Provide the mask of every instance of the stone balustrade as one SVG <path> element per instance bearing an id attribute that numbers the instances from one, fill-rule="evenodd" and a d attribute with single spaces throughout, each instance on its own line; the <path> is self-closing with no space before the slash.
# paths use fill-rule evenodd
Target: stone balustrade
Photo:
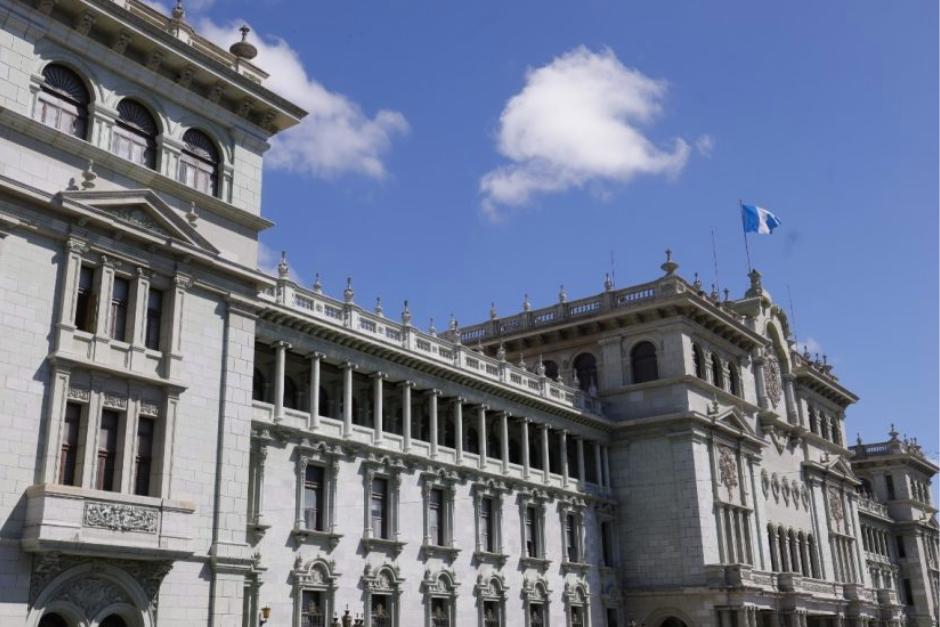
<path id="1" fill-rule="evenodd" d="M 860 496 L 857 500 L 859 512 L 867 513 L 889 519 L 888 510 L 886 506 L 871 499 Z"/>

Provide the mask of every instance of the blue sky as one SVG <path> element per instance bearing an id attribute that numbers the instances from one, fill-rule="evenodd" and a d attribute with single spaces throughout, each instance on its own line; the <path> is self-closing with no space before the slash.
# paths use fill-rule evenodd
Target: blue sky
<path id="1" fill-rule="evenodd" d="M 790 286 L 799 343 L 810 340 L 835 363 L 835 374 L 862 398 L 848 413 L 850 438 L 882 439 L 892 421 L 936 456 L 938 435 L 938 124 L 937 3 L 928 0 L 760 3 L 748 2 L 497 2 L 377 2 L 204 1 L 187 3 L 189 18 L 222 37 L 245 19 L 264 43 L 257 63 L 273 73 L 269 82 L 314 111 L 311 120 L 272 150 L 264 182 L 264 213 L 278 225 L 262 236 L 268 250 L 286 250 L 297 276 L 307 283 L 320 271 L 327 292 L 340 295 L 346 276 L 352 276 L 359 303 L 370 304 L 381 295 L 389 315 L 408 297 L 417 322 L 433 316 L 442 328 L 452 312 L 465 325 L 485 318 L 491 300 L 503 315 L 518 310 L 526 292 L 536 306 L 553 302 L 562 283 L 573 298 L 600 290 L 613 253 L 618 286 L 654 279 L 668 246 L 690 280 L 696 270 L 712 282 L 711 229 L 716 229 L 721 283 L 740 296 L 747 283 L 737 198 L 767 206 L 784 221 L 775 235 L 752 239 L 752 257 L 773 296 L 785 307 Z M 586 127 L 558 128 L 546 102 L 586 108 Z M 486 188 L 488 174 L 503 186 Z"/>

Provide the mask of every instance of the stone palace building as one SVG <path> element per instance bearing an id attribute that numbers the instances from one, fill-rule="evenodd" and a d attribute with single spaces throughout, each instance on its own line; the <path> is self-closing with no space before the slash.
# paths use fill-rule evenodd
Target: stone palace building
<path id="1" fill-rule="evenodd" d="M 283 262 L 276 277 L 257 271 L 258 233 L 272 225 L 260 210 L 262 158 L 271 136 L 298 123 L 306 112 L 267 89 L 252 46 L 243 40 L 226 52 L 193 31 L 179 5 L 169 17 L 136 0 L 0 0 L 0 625 L 15 627 L 289 626 L 444 627 L 922 627 L 938 625 L 938 529 L 930 484 L 939 468 L 892 428 L 886 442 L 853 445 L 847 436 L 846 409 L 857 400 L 825 363 L 797 350 L 786 317 L 754 270 L 742 295 L 708 293 L 680 276 L 670 255 L 644 284 L 619 289 L 609 281 L 594 296 L 533 308 L 440 333 L 416 328 L 406 302 L 401 314 L 358 305 L 352 283 L 336 298 L 292 282 Z"/>

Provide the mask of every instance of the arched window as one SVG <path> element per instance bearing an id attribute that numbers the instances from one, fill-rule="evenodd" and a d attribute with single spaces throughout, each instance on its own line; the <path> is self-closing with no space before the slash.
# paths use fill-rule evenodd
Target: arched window
<path id="1" fill-rule="evenodd" d="M 188 129 L 183 136 L 184 145 L 180 160 L 179 171 L 179 181 L 201 192 L 215 196 L 218 191 L 218 173 L 220 162 L 219 153 L 214 143 L 209 136 L 202 132 L 194 129 Z"/>
<path id="2" fill-rule="evenodd" d="M 733 362 L 729 362 L 729 369 L 728 373 L 729 385 L 729 391 L 736 396 L 742 396 L 740 381 L 737 364 Z"/>
<path id="3" fill-rule="evenodd" d="M 43 124 L 82 139 L 86 138 L 88 111 L 90 97 L 83 81 L 75 72 L 60 64 L 53 63 L 48 65 L 42 70 L 43 82 L 37 97 L 35 116 Z"/>
<path id="4" fill-rule="evenodd" d="M 55 613 L 47 614 L 43 616 L 39 623 L 39 627 L 68 627 L 68 622 L 63 617 Z"/>
<path id="5" fill-rule="evenodd" d="M 597 390 L 597 372 L 596 359 L 592 353 L 581 353 L 574 360 L 573 365 L 578 381 L 580 389 L 584 391 L 588 391 L 592 389 Z"/>
<path id="6" fill-rule="evenodd" d="M 635 345 L 631 351 L 631 364 L 633 383 L 640 383 L 658 379 L 658 367 L 655 346 L 650 342 L 644 341 Z"/>
<path id="7" fill-rule="evenodd" d="M 550 360 L 542 362 L 545 368 L 545 376 L 553 380 L 558 380 L 559 372 L 559 368 L 557 362 Z"/>
<path id="8" fill-rule="evenodd" d="M 701 379 L 705 380 L 706 378 L 704 362 L 701 350 L 698 346 L 693 344 L 692 348 L 694 369 L 695 376 Z"/>
<path id="9" fill-rule="evenodd" d="M 724 381 L 722 364 L 718 355 L 713 353 L 711 361 L 712 363 L 713 384 L 717 387 L 724 388 Z"/>
<path id="10" fill-rule="evenodd" d="M 103 620 L 99 623 L 100 627 L 127 627 L 127 623 L 123 618 L 116 614 L 112 614 Z"/>
<path id="11" fill-rule="evenodd" d="M 112 139 L 112 152 L 121 157 L 154 170 L 156 162 L 156 138 L 158 134 L 158 128 L 155 119 L 144 106 L 131 99 L 124 99 L 118 105 L 119 116 L 113 130 Z"/>

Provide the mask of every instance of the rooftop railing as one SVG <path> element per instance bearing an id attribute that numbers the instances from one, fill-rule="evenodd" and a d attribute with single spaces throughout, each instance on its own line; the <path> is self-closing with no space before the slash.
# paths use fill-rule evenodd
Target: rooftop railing
<path id="1" fill-rule="evenodd" d="M 580 390 L 500 359 L 490 357 L 466 346 L 459 341 L 452 341 L 428 332 L 421 331 L 410 324 L 410 314 L 406 309 L 401 323 L 392 320 L 379 313 L 368 312 L 353 302 L 349 287 L 345 300 L 341 301 L 314 290 L 308 290 L 283 277 L 278 280 L 276 288 L 262 288 L 257 295 L 259 299 L 281 305 L 330 325 L 341 327 L 377 342 L 405 350 L 431 361 L 457 369 L 525 393 L 546 399 L 555 403 L 599 415 L 601 411 L 599 400 Z"/>

